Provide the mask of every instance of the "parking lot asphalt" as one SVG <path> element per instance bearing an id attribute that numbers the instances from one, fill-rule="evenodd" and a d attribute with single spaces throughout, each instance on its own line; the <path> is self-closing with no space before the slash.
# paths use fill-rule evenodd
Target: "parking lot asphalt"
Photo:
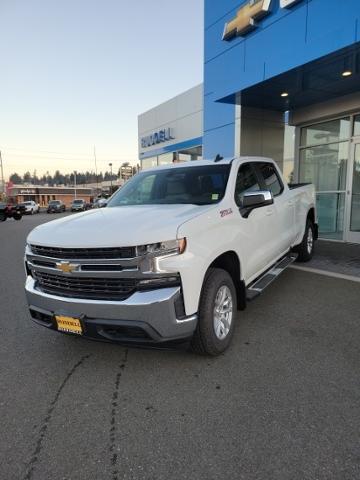
<path id="1" fill-rule="evenodd" d="M 223 355 L 216 358 L 201 357 L 182 351 L 175 352 L 134 349 L 62 335 L 36 325 L 29 320 L 24 293 L 23 249 L 27 233 L 37 224 L 54 219 L 55 215 L 41 214 L 0 223 L 0 479 L 4 480 L 181 479 L 308 480 L 321 479 L 352 480 L 360 478 L 360 284 L 296 270 L 288 270 L 239 316 L 232 347 Z"/>

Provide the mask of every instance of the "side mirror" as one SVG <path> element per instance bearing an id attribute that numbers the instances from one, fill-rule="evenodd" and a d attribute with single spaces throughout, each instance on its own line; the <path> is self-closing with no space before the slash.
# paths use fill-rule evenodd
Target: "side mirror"
<path id="1" fill-rule="evenodd" d="M 251 211 L 254 209 L 273 204 L 274 202 L 273 196 L 271 192 L 267 190 L 259 191 L 247 192 L 243 195 L 242 202 L 240 209 L 241 215 L 247 218 Z"/>

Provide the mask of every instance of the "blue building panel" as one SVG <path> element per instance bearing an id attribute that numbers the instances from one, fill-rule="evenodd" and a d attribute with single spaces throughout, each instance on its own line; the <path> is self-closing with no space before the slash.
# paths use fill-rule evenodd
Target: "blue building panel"
<path id="1" fill-rule="evenodd" d="M 219 1 L 205 0 L 205 20 L 204 111 L 204 150 L 206 156 L 219 153 L 214 141 L 221 139 L 220 131 L 224 134 L 224 139 L 230 140 L 230 123 L 234 121 L 234 112 L 221 102 L 227 97 L 227 101 L 235 101 L 236 94 L 255 85 L 296 68 L 350 46 L 360 41 L 360 0 L 301 0 L 290 8 L 280 8 L 280 0 L 272 0 L 270 6 L 271 12 L 257 23 L 256 29 L 244 35 L 226 41 L 222 39 L 225 23 L 234 19 L 240 7 L 251 1 L 227 0 Z M 230 147 L 234 149 L 234 142 L 232 137 Z"/>
<path id="2" fill-rule="evenodd" d="M 233 123 L 208 131 L 204 133 L 203 142 L 203 155 L 204 159 L 214 159 L 218 153 L 225 158 L 228 157 L 232 157 L 234 154 L 234 142 L 235 140 L 234 135 L 235 129 Z"/>
<path id="3" fill-rule="evenodd" d="M 140 158 L 141 160 L 152 157 L 168 153 L 191 148 L 202 145 L 203 141 L 203 137 L 197 137 L 192 139 L 191 139 L 178 143 L 163 146 L 157 149 L 153 149 L 147 152 L 140 153 Z"/>

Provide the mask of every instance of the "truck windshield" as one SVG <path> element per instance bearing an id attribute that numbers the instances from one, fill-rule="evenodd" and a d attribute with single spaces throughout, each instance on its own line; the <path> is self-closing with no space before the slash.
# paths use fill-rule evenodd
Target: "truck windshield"
<path id="1" fill-rule="evenodd" d="M 131 205 L 168 204 L 187 204 L 206 205 L 219 202 L 224 196 L 230 170 L 230 164 L 218 165 L 203 166 L 175 167 L 167 169 L 162 169 L 139 173 L 125 184 L 110 200 L 107 207 L 113 207 Z"/>

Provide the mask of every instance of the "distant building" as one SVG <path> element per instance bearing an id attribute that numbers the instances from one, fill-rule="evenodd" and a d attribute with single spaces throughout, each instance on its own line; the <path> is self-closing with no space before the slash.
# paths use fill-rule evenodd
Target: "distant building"
<path id="1" fill-rule="evenodd" d="M 61 200 L 66 206 L 70 206 L 71 202 L 76 198 L 83 199 L 87 202 L 91 202 L 97 194 L 93 188 L 75 187 L 77 188 L 60 186 L 59 187 L 51 186 L 53 187 L 33 185 L 28 186 L 20 185 L 14 185 L 8 189 L 8 196 L 10 200 L 15 203 L 19 203 L 32 200 L 41 205 L 39 206 L 45 206 L 52 200 Z"/>

